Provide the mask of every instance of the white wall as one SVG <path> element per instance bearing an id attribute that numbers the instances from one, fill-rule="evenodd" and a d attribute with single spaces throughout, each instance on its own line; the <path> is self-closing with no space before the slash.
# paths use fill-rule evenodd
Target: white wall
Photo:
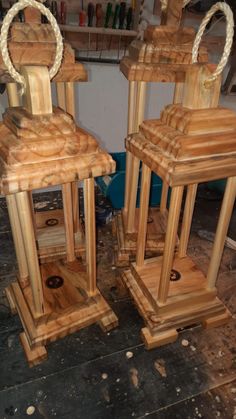
<path id="1" fill-rule="evenodd" d="M 89 82 L 85 83 L 80 83 L 76 85 L 76 108 L 77 120 L 79 124 L 95 135 L 99 140 L 101 145 L 111 152 L 124 150 L 124 141 L 127 131 L 128 84 L 128 82 L 119 69 L 119 65 L 103 64 L 85 64 L 89 74 Z M 173 85 L 169 83 L 167 84 L 153 84 L 148 84 L 147 97 L 147 105 L 145 118 L 157 118 L 161 110 L 165 104 L 171 103 L 173 94 Z"/>

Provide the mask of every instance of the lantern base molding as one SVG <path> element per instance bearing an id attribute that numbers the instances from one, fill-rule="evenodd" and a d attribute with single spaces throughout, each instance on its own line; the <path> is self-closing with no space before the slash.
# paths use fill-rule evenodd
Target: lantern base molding
<path id="1" fill-rule="evenodd" d="M 170 283 L 169 293 L 166 303 L 162 304 L 158 301 L 157 294 L 162 263 L 162 257 L 147 259 L 143 267 L 139 268 L 134 264 L 131 265 L 131 269 L 124 272 L 123 276 L 123 280 L 135 302 L 139 312 L 145 321 L 146 327 L 141 330 L 141 335 L 147 349 L 158 347 L 175 341 L 178 336 L 178 330 L 185 327 L 200 324 L 204 327 L 216 327 L 227 322 L 230 318 L 230 313 L 224 305 L 216 296 L 216 289 L 212 290 L 207 290 L 207 281 L 204 275 L 189 257 L 179 258 L 175 256 L 172 273 L 174 278 Z"/>
<path id="2" fill-rule="evenodd" d="M 113 231 L 114 235 L 117 239 L 117 246 L 115 252 L 115 262 L 117 266 L 128 266 L 130 259 L 136 255 L 137 244 L 137 240 L 139 216 L 139 208 L 136 208 L 135 213 L 135 229 L 134 233 L 130 233 L 126 232 L 126 218 L 125 214 L 123 210 L 116 215 L 113 222 Z M 153 256 L 163 252 L 164 246 L 165 237 L 168 215 L 168 211 L 161 213 L 159 208 L 149 208 L 147 230 L 146 253 L 149 256 Z"/>
<path id="3" fill-rule="evenodd" d="M 41 266 L 41 272 L 43 284 L 44 300 L 44 314 L 39 316 L 34 310 L 34 306 L 31 289 L 29 283 L 25 282 L 24 286 L 21 285 L 20 281 L 12 283 L 6 290 L 6 294 L 11 308 L 13 312 L 17 312 L 21 320 L 24 330 L 20 337 L 22 345 L 24 349 L 27 360 L 30 366 L 36 365 L 46 358 L 46 351 L 45 346 L 49 343 L 90 325 L 97 322 L 103 331 L 109 331 L 118 325 L 118 319 L 97 288 L 94 294 L 90 296 L 86 291 L 87 275 L 84 267 L 77 261 L 69 263 L 61 260 L 54 263 L 48 263 Z"/>

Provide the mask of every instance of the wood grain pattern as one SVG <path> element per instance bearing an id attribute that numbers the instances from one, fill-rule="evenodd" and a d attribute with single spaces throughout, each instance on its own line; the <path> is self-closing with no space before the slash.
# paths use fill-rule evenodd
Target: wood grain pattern
<path id="1" fill-rule="evenodd" d="M 55 109 L 52 115 L 40 117 L 33 117 L 24 110 L 11 108 L 4 114 L 4 123 L 0 127 L 0 148 L 1 170 L 2 175 L 1 182 L 1 187 L 2 193 L 11 193 L 21 190 L 31 190 L 55 184 L 60 184 L 84 179 L 93 176 L 98 176 L 110 173 L 115 170 L 115 164 L 111 157 L 100 149 L 95 139 L 85 131 L 75 126 L 74 122 L 69 115 L 64 113 L 59 109 Z M 40 171 L 37 164 L 40 163 Z"/>
<path id="2" fill-rule="evenodd" d="M 43 115 L 52 113 L 52 105 L 50 81 L 48 69 L 46 66 L 21 66 L 21 74 L 24 78 L 25 82 L 25 92 L 23 95 L 23 106 L 26 112 L 33 115 Z"/>
<path id="3" fill-rule="evenodd" d="M 191 28 L 184 28 L 178 29 L 173 26 L 149 26 L 146 31 L 144 41 L 134 40 L 129 47 L 129 55 L 124 57 L 121 61 L 120 68 L 126 78 L 130 81 L 169 82 L 183 82 L 185 78 L 185 73 L 192 63 L 192 48 L 195 35 L 195 31 Z M 207 51 L 204 47 L 200 47 L 199 54 L 199 63 L 207 63 L 208 59 Z"/>
<path id="4" fill-rule="evenodd" d="M 49 67 L 53 65 L 56 47 L 54 34 L 50 25 L 37 23 L 15 23 L 11 25 L 10 35 L 10 39 L 8 44 L 9 52 L 15 67 L 19 72 L 21 65 L 44 65 Z M 81 63 L 75 63 L 75 58 L 74 51 L 68 43 L 65 43 L 64 48 L 62 65 L 59 71 L 53 80 L 56 81 L 64 81 L 68 82 L 75 81 L 87 81 L 87 73 L 84 67 Z M 1 83 L 4 83 L 15 82 L 8 73 L 3 63 L 1 53 L 0 56 L 0 79 Z"/>
<path id="5" fill-rule="evenodd" d="M 173 26 L 178 28 L 179 27 L 182 15 L 183 0 L 168 0 L 166 9 L 161 15 L 161 23 L 162 25 Z"/>

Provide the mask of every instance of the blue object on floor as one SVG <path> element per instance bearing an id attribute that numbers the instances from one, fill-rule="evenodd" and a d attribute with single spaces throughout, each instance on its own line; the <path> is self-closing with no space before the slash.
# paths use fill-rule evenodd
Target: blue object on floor
<path id="1" fill-rule="evenodd" d="M 226 180 L 224 179 L 220 179 L 222 180 L 212 181 L 207 183 L 207 185 L 210 190 L 214 190 L 219 192 L 224 193 L 225 188 L 226 184 Z"/>
<path id="2" fill-rule="evenodd" d="M 111 155 L 116 162 L 116 171 L 114 174 L 107 176 L 103 176 L 96 178 L 96 181 L 101 190 L 102 194 L 111 202 L 113 209 L 120 209 L 124 207 L 125 181 L 126 152 L 118 152 L 116 153 L 111 153 Z M 157 206 L 160 204 L 162 185 L 162 181 L 156 174 L 152 173 L 151 181 L 150 200 L 150 206 Z M 137 200 L 137 208 L 139 205 L 140 190 L 141 180 L 141 176 L 139 175 L 138 189 Z M 141 167 L 139 172 L 141 175 Z"/>

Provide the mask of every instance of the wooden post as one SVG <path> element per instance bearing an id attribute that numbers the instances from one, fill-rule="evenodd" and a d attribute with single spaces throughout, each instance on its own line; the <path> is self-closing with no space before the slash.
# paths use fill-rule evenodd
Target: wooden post
<path id="1" fill-rule="evenodd" d="M 65 83 L 63 82 L 57 82 L 56 84 L 57 98 L 58 106 L 62 109 L 66 111 L 66 107 L 65 90 Z"/>
<path id="2" fill-rule="evenodd" d="M 39 265 L 33 225 L 31 214 L 31 209 L 27 192 L 20 192 L 15 195 L 21 227 L 26 256 L 29 273 L 29 277 L 30 281 L 35 310 L 37 315 L 42 315 L 44 311 L 43 297 L 42 280 Z"/>
<path id="3" fill-rule="evenodd" d="M 214 82 L 209 85 L 205 84 L 205 82 L 212 74 L 215 68 L 215 65 L 204 65 L 204 66 L 196 64 L 196 65 L 191 66 L 191 70 L 187 71 L 185 80 L 183 98 L 183 107 L 186 107 L 190 109 L 202 109 L 213 108 L 218 106 L 220 92 L 221 82 L 221 77 L 219 76 Z"/>
<path id="4" fill-rule="evenodd" d="M 170 276 L 173 264 L 174 252 L 176 241 L 181 205 L 184 187 L 182 186 L 172 187 L 171 199 L 168 218 L 167 228 L 164 249 L 160 279 L 159 287 L 158 292 L 158 300 L 161 304 L 165 304 L 168 296 Z"/>
<path id="5" fill-rule="evenodd" d="M 161 13 L 161 25 L 165 25 L 177 27 L 177 29 L 180 25 L 180 23 L 182 16 L 182 12 L 183 0 L 168 0 L 167 5 L 167 9 Z"/>
<path id="6" fill-rule="evenodd" d="M 186 256 L 188 243 L 189 239 L 192 220 L 197 190 L 198 185 L 196 184 L 192 184 L 194 185 L 189 185 L 187 188 L 187 194 L 186 199 L 182 224 L 180 240 L 179 247 L 179 251 L 178 253 L 181 258 Z"/>
<path id="7" fill-rule="evenodd" d="M 225 191 L 224 196 L 217 227 L 213 248 L 209 267 L 207 277 L 207 289 L 214 289 L 219 269 L 224 247 L 229 224 L 233 209 L 236 196 L 236 177 L 228 178 Z"/>
<path id="8" fill-rule="evenodd" d="M 17 83 L 8 83 L 7 86 L 7 93 L 9 106 L 12 107 L 20 106 L 20 102 L 18 93 L 17 88 Z"/>
<path id="9" fill-rule="evenodd" d="M 128 108 L 128 123 L 127 134 L 129 135 L 133 133 L 134 132 L 135 118 L 135 110 L 136 88 L 136 82 L 132 81 L 129 84 Z M 128 208 L 128 204 L 130 192 L 130 181 L 131 177 L 132 159 L 132 155 L 128 150 L 126 153 L 126 163 L 125 184 L 125 190 L 124 209 L 124 213 L 127 214 Z"/>
<path id="10" fill-rule="evenodd" d="M 163 213 L 166 211 L 167 207 L 167 203 L 169 187 L 167 183 L 163 179 L 162 188 L 161 196 L 160 207 L 160 212 Z"/>
<path id="11" fill-rule="evenodd" d="M 182 103 L 183 98 L 184 84 L 185 83 L 180 82 L 176 82 L 175 85 L 173 100 L 174 105 L 175 104 Z"/>
<path id="12" fill-rule="evenodd" d="M 22 232 L 19 218 L 17 209 L 17 205 L 15 195 L 6 195 L 6 199 L 11 227 L 14 244 L 18 266 L 19 272 L 19 280 L 23 289 L 28 282 L 29 276 L 27 262 Z"/>
<path id="13" fill-rule="evenodd" d="M 149 207 L 150 185 L 151 179 L 151 171 L 147 165 L 143 164 L 142 167 L 142 172 L 141 191 L 140 202 L 139 221 L 138 234 L 137 243 L 136 264 L 139 268 L 144 264 L 145 250 L 147 230 L 148 209 Z"/>
<path id="14" fill-rule="evenodd" d="M 66 108 L 66 112 L 68 112 L 75 120 L 75 106 L 74 87 L 74 83 L 72 82 L 66 82 L 65 85 L 65 94 Z"/>
<path id="15" fill-rule="evenodd" d="M 135 231 L 135 215 L 137 195 L 138 183 L 139 174 L 140 160 L 136 157 L 132 157 L 132 161 L 130 181 L 129 194 L 129 201 L 128 205 L 127 218 L 126 233 L 131 233 Z M 145 107 L 145 102 L 147 82 L 138 82 L 137 88 L 136 111 L 135 124 L 134 128 L 135 132 L 138 132 L 139 126 L 143 121 L 144 117 Z"/>
<path id="16" fill-rule="evenodd" d="M 71 184 L 67 183 L 62 185 L 62 196 L 63 200 L 64 218 L 65 231 L 66 239 L 66 247 L 67 261 L 70 262 L 74 261 L 76 257 L 75 254 L 74 229 L 73 231 L 73 217 L 72 196 Z"/>
<path id="17" fill-rule="evenodd" d="M 85 222 L 85 228 L 86 250 L 86 259 L 88 279 L 88 284 L 87 291 L 90 296 L 96 294 L 96 234 L 95 211 L 95 205 L 94 182 L 94 178 L 84 179 L 84 200 Z"/>
<path id="18" fill-rule="evenodd" d="M 74 82 L 56 82 L 57 95 L 57 99 L 59 107 L 67 112 L 75 119 L 75 109 L 74 86 Z M 78 187 L 78 183 L 73 181 L 72 186 L 72 197 L 73 215 L 74 231 L 75 233 L 81 230 L 81 227 L 79 215 L 79 210 Z"/>

